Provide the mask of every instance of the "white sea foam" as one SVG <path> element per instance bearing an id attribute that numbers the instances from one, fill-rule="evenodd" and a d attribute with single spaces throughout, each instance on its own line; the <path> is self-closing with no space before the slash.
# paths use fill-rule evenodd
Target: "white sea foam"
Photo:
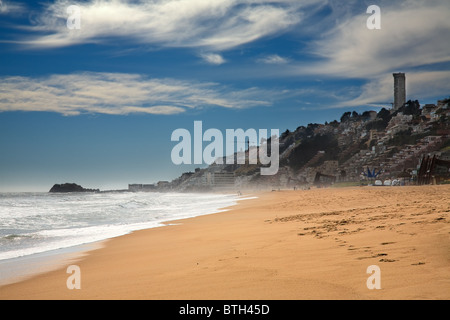
<path id="1" fill-rule="evenodd" d="M 0 260 L 15 258 L 98 241 L 126 234 L 136 230 L 158 227 L 165 221 L 187 218 L 221 211 L 225 207 L 235 204 L 238 197 L 234 195 L 170 193 L 108 193 L 64 194 L 30 193 L 19 193 L 17 194 L 0 194 Z"/>

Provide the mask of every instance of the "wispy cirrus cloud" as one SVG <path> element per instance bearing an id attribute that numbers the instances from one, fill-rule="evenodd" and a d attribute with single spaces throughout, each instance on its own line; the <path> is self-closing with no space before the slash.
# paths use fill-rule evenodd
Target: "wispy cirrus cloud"
<path id="1" fill-rule="evenodd" d="M 342 16 L 341 20 L 335 17 L 336 24 L 328 24 L 328 30 L 323 33 L 323 37 L 310 42 L 309 47 L 310 52 L 320 59 L 317 63 L 313 63 L 299 68 L 300 72 L 338 77 L 366 79 L 386 73 L 450 61 L 450 47 L 446 39 L 450 31 L 450 3 L 446 0 L 432 0 L 428 1 L 409 0 L 400 2 L 380 1 L 379 5 L 381 9 L 381 30 L 369 30 L 366 26 L 366 20 L 370 15 L 363 10 L 359 12 L 351 11 L 346 9 L 346 14 L 340 14 L 342 9 L 337 6 L 332 7 L 336 10 L 332 16 Z"/>
<path id="2" fill-rule="evenodd" d="M 162 79 L 150 78 L 138 74 L 116 73 L 83 72 L 70 74 L 58 74 L 42 77 L 5 76 L 0 78 L 0 111 L 40 111 L 55 112 L 67 115 L 76 115 L 84 113 L 96 113 L 120 115 L 135 113 L 158 114 L 168 115 L 181 113 L 191 109 L 198 109 L 210 107 L 235 108 L 243 108 L 259 106 L 267 106 L 272 103 L 262 97 L 267 93 L 257 88 L 251 88 L 243 90 L 235 90 L 212 83 L 204 83 L 193 81 L 185 81 L 166 78 Z"/>
<path id="3" fill-rule="evenodd" d="M 278 54 L 266 55 L 262 53 L 252 60 L 266 66 L 249 66 L 246 75 L 259 75 L 263 77 L 301 77 L 343 79 L 358 79 L 365 83 L 359 89 L 359 94 L 355 98 L 354 90 L 335 103 L 339 106 L 350 106 L 360 103 L 367 105 L 380 100 L 392 100 L 392 72 L 406 72 L 410 84 L 413 79 L 422 85 L 415 92 L 408 88 L 408 93 L 425 94 L 434 90 L 424 80 L 433 72 L 441 71 L 438 64 L 444 65 L 450 63 L 450 47 L 446 39 L 450 31 L 450 3 L 446 0 L 409 0 L 401 1 L 381 0 L 377 2 L 381 9 L 381 30 L 368 30 L 366 26 L 368 1 L 309 0 L 305 1 L 291 0 L 217 0 L 213 1 L 191 0 L 156 0 L 152 1 L 100 0 L 88 0 L 78 3 L 81 9 L 81 30 L 70 30 L 66 28 L 67 7 L 75 3 L 69 0 L 58 0 L 45 5 L 45 10 L 33 17 L 34 25 L 28 28 L 28 36 L 17 40 L 20 44 L 34 48 L 52 48 L 88 43 L 106 43 L 114 41 L 118 38 L 128 43 L 149 45 L 161 48 L 190 48 L 206 63 L 218 66 L 231 61 L 226 61 L 223 52 L 263 38 L 290 32 L 307 36 L 298 48 L 308 59 L 298 59 L 298 52 L 289 53 L 289 59 Z M 446 72 L 438 73 L 440 81 L 450 83 L 450 78 L 445 78 Z M 313 15 L 321 8 L 326 8 L 327 13 L 319 13 L 320 20 Z M 266 68 L 271 68 L 271 72 L 267 72 Z"/>
<path id="4" fill-rule="evenodd" d="M 126 37 L 127 40 L 143 44 L 149 44 L 167 47 L 183 47 L 200 48 L 216 51 L 225 50 L 291 29 L 301 21 L 303 15 L 302 8 L 313 3 L 323 3 L 324 0 L 295 1 L 291 0 L 255 0 L 251 1 L 239 0 L 216 0 L 212 1 L 194 0 L 160 0 L 148 1 L 138 0 L 134 1 L 118 0 L 93 0 L 77 3 L 81 10 L 81 30 L 69 30 L 65 27 L 68 16 L 66 11 L 67 7 L 74 4 L 72 0 L 58 0 L 53 3 L 47 4 L 44 11 L 38 14 L 35 25 L 28 29 L 35 33 L 26 39 L 21 39 L 20 43 L 33 47 L 46 48 L 59 47 L 85 43 L 101 43 L 117 37 Z"/>
<path id="5" fill-rule="evenodd" d="M 394 2 L 381 0 L 377 4 L 381 9 L 381 30 L 369 30 L 366 26 L 367 18 L 371 15 L 366 13 L 366 6 L 362 5 L 356 6 L 353 0 L 337 5 L 337 1 L 329 0 L 329 8 L 333 11 L 322 22 L 322 36 L 309 42 L 306 49 L 316 60 L 308 61 L 308 64 L 297 63 L 297 68 L 292 67 L 288 73 L 306 76 L 317 76 L 335 79 L 359 79 L 365 82 L 360 88 L 359 93 L 356 97 L 352 94 L 345 95 L 333 107 L 365 106 L 385 105 L 393 100 L 393 72 L 405 72 L 407 80 L 407 98 L 424 99 L 434 96 L 446 96 L 450 90 L 450 72 L 447 65 L 450 61 L 450 46 L 447 38 L 450 31 L 450 3 L 446 0 L 432 0 L 428 1 L 412 0 Z"/>

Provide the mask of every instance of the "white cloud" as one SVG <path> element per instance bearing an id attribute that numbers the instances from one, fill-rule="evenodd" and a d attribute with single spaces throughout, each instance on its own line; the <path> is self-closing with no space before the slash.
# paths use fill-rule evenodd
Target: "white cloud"
<path id="1" fill-rule="evenodd" d="M 306 66 L 301 66 L 298 71 L 303 73 L 320 74 L 340 77 L 371 78 L 396 71 L 402 71 L 415 67 L 450 61 L 450 47 L 447 40 L 450 29 L 450 3 L 446 0 L 436 0 L 426 1 L 410 0 L 401 2 L 383 1 L 379 4 L 381 11 L 381 30 L 369 30 L 366 26 L 366 21 L 370 14 L 366 14 L 365 10 L 347 17 L 334 25 L 329 25 L 329 30 L 324 37 L 312 43 L 311 49 L 318 57 L 322 58 L 321 62 Z"/>
<path id="2" fill-rule="evenodd" d="M 220 65 L 225 63 L 226 61 L 220 54 L 210 53 L 203 53 L 199 55 L 201 56 L 200 57 L 206 61 L 208 63 L 214 65 Z"/>
<path id="3" fill-rule="evenodd" d="M 270 64 L 284 64 L 289 62 L 289 59 L 287 58 L 282 57 L 276 54 L 272 54 L 274 55 L 269 55 L 259 59 L 257 61 L 261 63 Z"/>
<path id="4" fill-rule="evenodd" d="M 36 19 L 36 25 L 30 29 L 38 33 L 27 39 L 23 39 L 22 43 L 30 46 L 41 47 L 54 47 L 67 46 L 82 43 L 95 43 L 107 41 L 112 37 L 123 37 L 130 41 L 145 44 L 154 44 L 165 47 L 193 47 L 216 51 L 226 50 L 268 36 L 288 30 L 300 22 L 302 15 L 301 8 L 313 2 L 323 2 L 323 0 L 313 0 L 301 3 L 291 0 L 255 0 L 251 1 L 239 0 L 216 0 L 212 1 L 196 0 L 160 0 L 148 1 L 138 0 L 134 1 L 118 0 L 92 0 L 76 4 L 81 8 L 81 30 L 69 30 L 66 26 L 66 21 L 69 16 L 66 11 L 67 7 L 74 4 L 72 0 L 59 0 L 54 3 L 48 4 L 46 8 Z"/>
<path id="5" fill-rule="evenodd" d="M 316 60 L 310 60 L 306 63 L 298 62 L 297 66 L 285 70 L 285 74 L 301 76 L 318 76 L 337 79 L 358 79 L 367 81 L 356 93 L 353 87 L 348 93 L 343 92 L 333 107 L 371 106 L 388 105 L 393 101 L 393 72 L 405 72 L 407 80 L 407 99 L 421 100 L 442 96 L 448 96 L 450 89 L 450 70 L 444 65 L 450 61 L 450 47 L 447 39 L 450 32 L 450 2 L 446 0 L 407 0 L 399 2 L 381 0 L 376 3 L 381 9 L 381 30 L 369 30 L 365 23 L 371 15 L 366 13 L 367 6 L 352 0 L 346 2 L 329 0 L 329 7 L 332 11 L 327 17 L 320 21 L 320 25 L 315 26 L 321 36 L 307 44 L 305 51 L 315 56 Z"/>
<path id="6" fill-rule="evenodd" d="M 203 83 L 192 81 L 184 81 L 166 78 L 162 79 L 149 78 L 136 74 L 83 72 L 85 73 L 64 74 L 42 77 L 0 76 L 0 111 L 41 111 L 56 112 L 66 115 L 77 115 L 83 113 L 124 114 L 137 113 L 160 114 L 170 115 L 184 112 L 189 109 L 196 109 L 208 107 L 241 108 L 271 105 L 270 101 L 263 98 L 266 94 L 264 91 L 254 88 L 243 90 L 235 90 L 220 86 L 214 83 Z"/>

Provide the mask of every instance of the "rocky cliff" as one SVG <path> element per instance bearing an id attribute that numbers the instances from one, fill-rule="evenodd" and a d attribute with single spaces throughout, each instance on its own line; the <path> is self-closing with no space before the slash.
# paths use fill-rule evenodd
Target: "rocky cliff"
<path id="1" fill-rule="evenodd" d="M 84 188 L 81 186 L 74 183 L 65 183 L 63 184 L 56 184 L 51 188 L 49 192 L 52 193 L 59 193 L 78 192 L 99 192 L 99 189 L 88 189 Z"/>

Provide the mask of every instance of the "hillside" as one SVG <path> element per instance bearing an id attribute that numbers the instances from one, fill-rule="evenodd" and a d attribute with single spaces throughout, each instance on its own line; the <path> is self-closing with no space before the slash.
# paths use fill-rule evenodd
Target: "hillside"
<path id="1" fill-rule="evenodd" d="M 417 180 L 417 170 L 423 157 L 429 154 L 435 154 L 440 157 L 449 158 L 450 134 L 450 98 L 421 107 L 418 101 L 409 101 L 397 110 L 364 111 L 361 115 L 355 111 L 344 113 L 340 119 L 324 124 L 311 123 L 306 126 L 300 126 L 293 131 L 287 130 L 281 134 L 279 141 L 280 164 L 278 174 L 270 176 L 261 176 L 260 171 L 261 164 L 242 164 L 222 165 L 214 164 L 205 169 L 198 169 L 194 172 L 184 174 L 170 183 L 169 188 L 177 190 L 205 190 L 221 188 L 229 189 L 299 187 L 308 186 L 313 184 L 324 185 L 332 183 L 358 182 L 362 180 L 370 180 L 370 174 L 375 173 L 378 179 L 394 179 L 401 178 L 409 183 Z M 248 160 L 248 149 L 245 153 Z"/>

